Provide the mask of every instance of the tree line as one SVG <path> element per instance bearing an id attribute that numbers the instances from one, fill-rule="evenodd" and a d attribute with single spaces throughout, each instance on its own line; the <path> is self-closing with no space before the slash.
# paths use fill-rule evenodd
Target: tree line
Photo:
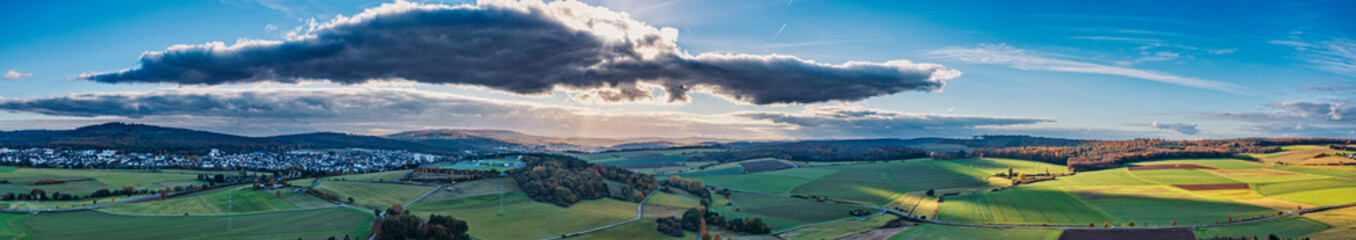
<path id="1" fill-rule="evenodd" d="M 1092 170 L 1119 167 L 1126 163 L 1144 161 L 1189 158 L 1234 158 L 1246 160 L 1257 160 L 1245 153 L 1269 153 L 1281 151 L 1281 145 L 1306 144 L 1327 144 L 1352 142 L 1348 139 L 1311 138 L 1263 139 L 1259 138 L 1243 138 L 1245 139 L 1193 140 L 1137 139 L 1129 140 L 1090 141 L 1074 146 L 1040 146 L 990 147 L 964 151 L 936 153 L 931 154 L 932 158 L 938 160 L 985 157 L 1022 159 L 1066 165 L 1070 170 Z"/>

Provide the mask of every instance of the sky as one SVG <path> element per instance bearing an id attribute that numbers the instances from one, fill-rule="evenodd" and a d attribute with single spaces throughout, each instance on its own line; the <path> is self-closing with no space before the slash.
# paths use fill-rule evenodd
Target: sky
<path id="1" fill-rule="evenodd" d="M 207 1 L 13 1 L 0 8 L 0 72 L 0 130 L 65 129 L 106 122 L 132 122 L 259 136 L 326 131 L 376 135 L 427 129 L 505 129 L 546 136 L 628 137 L 656 136 L 761 139 L 961 137 L 992 134 L 1102 139 L 1150 138 L 1325 137 L 1356 138 L 1356 19 L 1344 9 L 1356 9 L 1356 3 L 1337 1 L 1097 1 L 877 1 L 765 0 L 736 1 L 679 0 L 495 1 L 347 1 L 221 0 Z"/>

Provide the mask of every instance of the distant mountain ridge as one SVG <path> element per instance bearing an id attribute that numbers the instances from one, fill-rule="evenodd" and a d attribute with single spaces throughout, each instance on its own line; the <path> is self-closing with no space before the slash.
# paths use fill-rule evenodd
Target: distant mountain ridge
<path id="1" fill-rule="evenodd" d="M 426 130 L 410 131 L 387 135 L 388 138 L 416 141 L 450 140 L 457 139 L 482 138 L 528 146 L 535 146 L 549 149 L 564 150 L 580 150 L 587 149 L 597 151 L 608 150 L 658 148 L 710 144 L 735 141 L 727 139 L 690 137 L 686 138 L 641 137 L 631 138 L 597 138 L 575 137 L 551 137 L 531 135 L 509 130 L 471 129 L 436 129 L 434 130 Z"/>
<path id="2" fill-rule="evenodd" d="M 581 138 L 575 137 L 567 138 L 536 136 L 509 130 L 475 129 L 447 129 L 411 131 L 381 136 L 363 135 L 329 132 L 321 132 L 260 137 L 251 137 L 196 130 L 130 123 L 111 122 L 68 130 L 32 130 L 0 131 L 0 147 L 11 148 L 100 149 L 110 149 L 131 152 L 192 152 L 201 153 L 214 149 L 233 152 L 319 148 L 361 148 L 392 149 L 441 154 L 464 154 L 467 150 L 481 153 L 509 148 L 529 148 L 553 150 L 602 151 L 607 150 L 663 148 L 701 144 L 727 140 L 708 138 Z"/>
<path id="3" fill-rule="evenodd" d="M 1092 140 L 1065 139 L 1023 136 L 979 136 L 967 138 L 898 138 L 819 140 L 763 141 L 739 141 L 726 139 L 693 137 L 681 138 L 648 137 L 622 138 L 553 137 L 531 135 L 509 130 L 479 129 L 443 129 L 410 131 L 381 136 L 323 132 L 260 137 L 251 137 L 187 129 L 164 127 L 141 124 L 112 122 L 66 130 L 34 130 L 0 131 L 0 147 L 13 148 L 98 149 L 112 149 L 133 152 L 186 152 L 203 153 L 211 149 L 233 152 L 322 148 L 366 148 L 403 150 L 428 153 L 454 155 L 464 154 L 468 151 L 483 153 L 524 148 L 557 151 L 586 151 L 591 152 L 667 148 L 688 146 L 719 145 L 738 147 L 801 142 L 818 142 L 860 146 L 911 146 L 946 144 L 960 145 L 971 148 L 1023 146 L 1071 146 L 1086 143 Z"/>
<path id="4" fill-rule="evenodd" d="M 218 149 L 231 152 L 270 150 L 285 150 L 315 148 L 362 148 L 391 149 L 440 154 L 461 154 L 468 150 L 478 152 L 491 150 L 500 147 L 515 147 L 520 145 L 481 138 L 469 138 L 459 141 L 410 141 L 379 136 L 356 135 L 343 133 L 323 132 L 262 137 L 249 137 L 196 130 L 114 122 L 77 128 L 70 130 L 34 130 L 0 131 L 0 147 L 13 148 L 99 149 L 112 149 L 131 152 L 186 152 L 203 153 L 211 149 Z"/>

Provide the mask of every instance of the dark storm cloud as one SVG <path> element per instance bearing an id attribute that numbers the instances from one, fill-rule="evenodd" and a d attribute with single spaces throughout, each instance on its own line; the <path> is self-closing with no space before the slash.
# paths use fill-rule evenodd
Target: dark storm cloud
<path id="1" fill-rule="evenodd" d="M 762 104 L 852 101 L 907 91 L 928 91 L 940 89 L 947 80 L 960 76 L 960 72 L 940 65 L 914 63 L 902 60 L 883 62 L 854 62 L 827 64 L 781 55 L 711 54 L 691 55 L 676 47 L 677 29 L 659 29 L 607 9 L 576 2 L 543 3 L 530 1 L 451 6 L 397 2 L 376 7 L 350 18 L 340 17 L 282 41 L 242 41 L 230 46 L 219 42 L 200 45 L 175 45 L 166 50 L 142 54 L 138 68 L 112 72 L 83 74 L 80 78 L 103 83 L 165 83 L 203 85 L 267 82 L 296 83 L 315 79 L 354 85 L 377 80 L 402 79 L 431 84 L 462 84 L 480 86 L 520 94 L 545 94 L 555 90 L 596 91 L 592 96 L 605 101 L 635 101 L 652 97 L 650 86 L 662 87 L 669 101 L 686 101 L 690 91 L 706 92 L 742 102 Z"/>
<path id="2" fill-rule="evenodd" d="M 802 113 L 795 114 L 781 113 L 759 112 L 740 113 L 735 115 L 755 119 L 766 120 L 786 126 L 786 131 L 803 136 L 828 137 L 908 137 L 931 136 L 960 136 L 988 132 L 976 127 L 990 127 L 1034 124 L 1044 122 L 1053 122 L 1052 120 L 1028 118 L 1015 118 L 972 116 L 956 116 L 921 114 L 910 114 L 859 107 L 835 106 L 810 106 Z"/>

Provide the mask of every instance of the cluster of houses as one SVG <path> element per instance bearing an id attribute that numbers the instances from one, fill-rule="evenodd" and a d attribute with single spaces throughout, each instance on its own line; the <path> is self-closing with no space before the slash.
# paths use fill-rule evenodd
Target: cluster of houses
<path id="1" fill-rule="evenodd" d="M 284 170 L 313 171 L 371 172 L 388 170 L 410 165 L 424 164 L 452 159 L 445 156 L 403 151 L 351 148 L 338 151 L 305 151 L 226 153 L 213 149 L 208 155 L 185 155 L 142 153 L 123 153 L 112 150 L 59 150 L 43 148 L 17 149 L 0 148 L 0 165 L 123 168 L 169 168 L 214 169 Z"/>

